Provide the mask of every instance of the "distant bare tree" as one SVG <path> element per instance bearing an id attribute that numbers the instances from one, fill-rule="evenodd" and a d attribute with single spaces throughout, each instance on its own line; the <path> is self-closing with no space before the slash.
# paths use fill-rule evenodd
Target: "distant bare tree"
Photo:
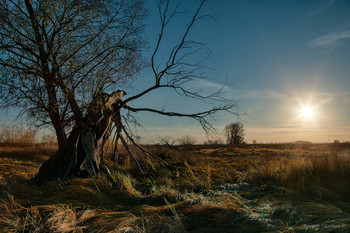
<path id="1" fill-rule="evenodd" d="M 236 122 L 238 123 L 232 123 L 228 125 L 225 126 L 225 133 L 227 141 L 227 144 L 232 145 L 239 145 L 243 143 L 244 141 L 244 128 L 242 123 Z"/>
<path id="2" fill-rule="evenodd" d="M 176 16 L 183 12 L 176 7 L 171 11 L 170 0 L 160 0 L 158 6 L 160 21 L 160 32 L 149 62 L 154 77 L 148 82 L 149 86 L 129 98 L 125 98 L 127 87 L 145 64 L 141 54 L 145 44 L 143 33 L 145 14 L 142 0 L 107 0 L 101 1 L 79 0 L 3 0 L 0 4 L 0 97 L 3 107 L 7 108 L 15 106 L 22 110 L 21 114 L 29 117 L 40 126 L 52 126 L 56 133 L 59 149 L 56 154 L 43 164 L 35 180 L 39 181 L 76 176 L 95 176 L 100 169 L 107 170 L 103 166 L 103 153 L 107 140 L 112 139 L 115 145 L 114 152 L 117 153 L 119 140 L 142 172 L 140 164 L 129 146 L 128 141 L 145 154 L 164 161 L 145 150 L 137 144 L 127 126 L 130 122 L 139 124 L 133 114 L 141 112 L 149 112 L 166 116 L 191 118 L 199 122 L 205 131 L 213 130 L 209 117 L 219 111 L 231 111 L 233 104 L 220 102 L 221 91 L 202 94 L 194 90 L 187 84 L 191 82 L 195 83 L 204 78 L 200 71 L 202 67 L 198 54 L 205 45 L 189 39 L 189 34 L 194 25 L 204 17 L 199 14 L 206 0 L 200 1 L 178 42 L 174 44 L 168 55 L 161 54 L 161 46 L 164 42 L 165 31 Z M 212 103 L 208 110 L 191 113 L 183 113 L 151 108 L 145 106 L 137 107 L 133 105 L 148 94 L 160 89 L 169 89 L 181 95 Z"/>

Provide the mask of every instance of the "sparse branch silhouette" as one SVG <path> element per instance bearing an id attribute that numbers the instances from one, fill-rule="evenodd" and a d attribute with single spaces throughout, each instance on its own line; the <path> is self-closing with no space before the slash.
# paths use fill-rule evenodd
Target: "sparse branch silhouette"
<path id="1" fill-rule="evenodd" d="M 189 34 L 199 19 L 204 18 L 199 14 L 206 1 L 200 1 L 177 43 L 173 45 L 165 60 L 158 60 L 165 37 L 165 31 L 177 16 L 185 13 L 176 6 L 173 11 L 169 0 L 161 0 L 158 5 L 160 20 L 160 27 L 158 39 L 151 55 L 149 67 L 153 73 L 153 81 L 149 82 L 149 87 L 129 97 L 125 89 L 145 65 L 147 61 L 141 56 L 146 44 L 143 34 L 146 16 L 143 2 L 139 0 L 78 1 L 74 0 L 55 1 L 27 0 L 15 2 L 7 0 L 0 4 L 1 13 L 0 20 L 2 26 L 0 30 L 0 97 L 4 108 L 14 107 L 21 108 L 21 116 L 27 116 L 36 126 L 51 126 L 57 135 L 58 149 L 57 153 L 44 163 L 35 179 L 38 183 L 57 178 L 63 179 L 76 176 L 95 176 L 100 170 L 109 173 L 104 164 L 105 145 L 108 140 L 113 140 L 114 152 L 116 161 L 119 141 L 125 147 L 127 152 L 139 167 L 140 171 L 144 172 L 135 154 L 129 146 L 127 140 L 146 155 L 157 159 L 166 165 L 165 161 L 149 152 L 136 143 L 132 135 L 127 129 L 128 122 L 139 123 L 132 114 L 145 111 L 167 116 L 186 117 L 198 121 L 206 132 L 214 130 L 210 120 L 212 115 L 220 111 L 231 111 L 234 105 L 228 102 L 218 101 L 222 96 L 222 90 L 204 94 L 186 85 L 191 82 L 197 82 L 205 77 L 199 72 L 203 67 L 199 52 L 205 49 L 205 44 L 191 40 Z M 170 89 L 181 95 L 201 100 L 207 103 L 214 103 L 207 110 L 195 113 L 181 113 L 173 111 L 153 109 L 146 106 L 134 107 L 138 100 L 160 89 Z M 122 113 L 122 109 L 127 110 L 126 114 Z"/>

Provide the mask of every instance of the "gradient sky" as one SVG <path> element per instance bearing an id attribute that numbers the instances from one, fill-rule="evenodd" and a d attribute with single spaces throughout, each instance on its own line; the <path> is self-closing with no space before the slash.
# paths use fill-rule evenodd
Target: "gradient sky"
<path id="1" fill-rule="evenodd" d="M 210 51 L 210 57 L 203 62 L 209 69 L 205 71 L 210 80 L 196 84 L 207 92 L 224 86 L 225 97 L 238 104 L 237 112 L 246 114 L 238 118 L 228 114 L 217 114 L 212 123 L 217 129 L 218 134 L 212 137 L 222 137 L 224 125 L 241 120 L 246 130 L 246 141 L 250 143 L 254 139 L 260 142 L 290 142 L 300 140 L 317 142 L 350 141 L 350 133 L 350 1 L 340 0 L 313 1 L 259 0 L 209 0 L 204 7 L 202 14 L 212 13 L 216 19 L 201 21 L 190 34 L 191 39 L 206 43 Z M 207 139 L 197 122 L 184 119 L 160 117 L 156 115 L 143 113 L 137 116 L 144 127 L 137 132 L 145 143 L 156 142 L 158 137 L 170 136 L 175 139 L 185 135 L 194 135 L 199 143 Z M 178 97 L 167 91 L 162 91 L 149 95 L 133 106 L 144 106 L 183 112 L 202 111 L 206 106 L 194 101 Z M 150 52 L 158 35 L 159 23 L 155 1 L 148 1 L 146 6 L 149 10 L 150 18 L 145 35 L 150 39 Z M 188 19 L 184 13 L 167 32 L 163 48 L 164 54 L 181 33 Z M 148 86 L 152 80 L 151 73 L 145 70 L 128 93 L 135 93 Z M 315 109 L 314 117 L 305 120 L 300 115 L 300 110 L 304 104 Z M 193 10 L 198 1 L 182 1 L 189 13 Z M 13 115 L 1 114 L 2 124 L 12 121 Z"/>
<path id="2" fill-rule="evenodd" d="M 211 51 L 210 57 L 205 61 L 206 65 L 215 70 L 207 74 L 212 80 L 200 84 L 203 88 L 212 89 L 225 85 L 225 96 L 239 104 L 238 112 L 247 114 L 239 118 L 226 114 L 219 114 L 213 122 L 221 136 L 225 125 L 238 120 L 244 123 L 246 131 L 246 141 L 250 143 L 254 139 L 260 142 L 288 142 L 300 140 L 307 140 L 315 142 L 330 142 L 337 140 L 346 141 L 350 140 L 350 25 L 350 1 L 333 0 L 321 1 L 297 1 L 275 0 L 264 1 L 254 0 L 219 0 L 208 1 L 203 10 L 203 14 L 210 13 L 216 15 L 216 20 L 206 20 L 197 25 L 190 37 L 205 43 Z M 205 136 L 196 123 L 189 120 L 171 119 L 145 114 L 140 117 L 149 136 L 156 135 L 172 135 L 176 138 L 186 134 L 193 134 L 205 141 Z M 166 92 L 149 96 L 148 103 L 152 106 L 161 106 L 166 108 L 187 111 L 195 110 L 199 104 L 184 101 L 180 98 L 175 99 Z M 158 21 L 156 9 L 149 3 L 151 22 L 148 26 L 148 33 L 153 41 L 157 35 Z M 316 110 L 313 119 L 305 120 L 299 116 L 302 105 L 309 105 Z M 177 25 L 169 32 L 171 38 L 181 33 L 181 24 L 185 17 L 176 20 Z M 187 6 L 189 10 L 195 6 L 196 1 L 191 1 L 191 5 Z M 146 134 L 140 129 L 141 136 L 145 139 Z"/>

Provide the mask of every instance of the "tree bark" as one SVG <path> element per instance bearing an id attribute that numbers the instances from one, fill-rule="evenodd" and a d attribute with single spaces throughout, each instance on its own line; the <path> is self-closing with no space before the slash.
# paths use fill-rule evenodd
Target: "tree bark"
<path id="1" fill-rule="evenodd" d="M 109 180 L 113 180 L 110 175 L 107 167 L 102 167 L 100 161 L 100 152 L 104 148 L 98 148 L 100 139 L 103 139 L 111 125 L 111 119 L 113 115 L 109 101 L 108 101 L 101 106 L 98 102 L 94 101 L 90 104 L 88 112 L 85 118 L 77 122 L 73 128 L 65 145 L 60 146 L 57 152 L 48 160 L 42 165 L 37 175 L 33 179 L 34 183 L 41 184 L 49 180 L 58 179 L 63 180 L 72 177 L 92 177 L 97 175 L 101 168 L 108 176 Z M 107 100 L 113 99 L 111 100 L 121 101 L 115 98 L 119 93 L 117 92 L 110 95 L 103 93 L 102 94 L 108 96 Z"/>
<path id="2" fill-rule="evenodd" d="M 78 137 L 70 139 L 73 141 L 68 142 L 66 146 L 58 149 L 58 151 L 41 166 L 38 173 L 32 180 L 33 182 L 38 184 L 42 184 L 48 181 L 56 179 L 63 180 L 67 178 L 76 177 L 91 177 L 96 176 L 100 169 L 100 161 L 98 156 L 94 134 L 90 129 L 82 125 L 79 129 Z"/>
<path id="3" fill-rule="evenodd" d="M 56 94 L 55 86 L 54 81 L 54 77 L 51 75 L 48 63 L 48 55 L 45 49 L 44 44 L 44 39 L 40 31 L 40 27 L 33 8 L 32 4 L 30 0 L 25 0 L 25 4 L 28 12 L 31 23 L 31 26 L 34 32 L 35 38 L 35 42 L 38 47 L 41 66 L 41 76 L 44 80 L 46 89 L 48 96 L 49 116 L 56 132 L 59 150 L 63 148 L 67 145 L 67 139 L 60 117 L 59 110 L 59 106 Z"/>
<path id="4" fill-rule="evenodd" d="M 62 124 L 59 112 L 58 102 L 56 94 L 55 88 L 50 82 L 45 80 L 45 83 L 48 94 L 49 104 L 49 114 L 52 124 L 54 127 L 57 136 L 58 148 L 60 149 L 64 148 L 67 144 L 68 143 L 66 134 L 65 133 L 64 128 Z"/>

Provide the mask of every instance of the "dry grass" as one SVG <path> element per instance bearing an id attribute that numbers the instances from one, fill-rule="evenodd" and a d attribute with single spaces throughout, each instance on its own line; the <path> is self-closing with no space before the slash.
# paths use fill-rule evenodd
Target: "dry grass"
<path id="1" fill-rule="evenodd" d="M 88 210 L 80 211 L 79 213 L 69 205 L 62 204 L 52 205 L 42 205 L 38 206 L 24 207 L 14 200 L 14 197 L 8 194 L 7 198 L 2 203 L 0 207 L 1 212 L 0 219 L 0 228 L 6 232 L 60 232 L 64 233 L 73 232 L 83 232 L 84 226 L 85 223 L 96 216 L 95 210 Z"/>
<path id="2" fill-rule="evenodd" d="M 36 132 L 35 130 L 17 126 L 2 126 L 0 129 L 0 144 L 3 145 L 12 145 L 25 146 L 29 146 L 33 145 L 36 141 Z"/>
<path id="3" fill-rule="evenodd" d="M 112 163 L 108 163 L 114 178 L 122 184 L 121 190 L 113 190 L 109 185 L 105 176 L 101 175 L 92 179 L 76 179 L 65 181 L 55 180 L 40 188 L 26 183 L 37 172 L 41 162 L 36 162 L 37 157 L 32 155 L 40 150 L 33 148 L 34 152 L 22 151 L 21 157 L 12 157 L 0 158 L 0 229 L 6 232 L 346 232 L 350 225 L 350 179 L 350 154 L 348 150 L 314 149 L 243 148 L 217 147 L 195 147 L 191 150 L 185 149 L 170 150 L 163 147 L 152 147 L 148 148 L 172 165 L 173 169 L 164 168 L 157 162 L 149 159 L 141 160 L 143 165 L 149 168 L 149 175 L 140 175 L 130 159 L 121 157 L 121 162 L 116 168 Z"/>
<path id="4" fill-rule="evenodd" d="M 0 158 L 8 158 L 16 160 L 27 161 L 38 161 L 42 162 L 46 160 L 57 151 L 57 146 L 55 145 L 48 146 L 46 145 L 35 144 L 34 145 L 28 146 L 18 146 L 6 145 L 0 146 Z"/>

